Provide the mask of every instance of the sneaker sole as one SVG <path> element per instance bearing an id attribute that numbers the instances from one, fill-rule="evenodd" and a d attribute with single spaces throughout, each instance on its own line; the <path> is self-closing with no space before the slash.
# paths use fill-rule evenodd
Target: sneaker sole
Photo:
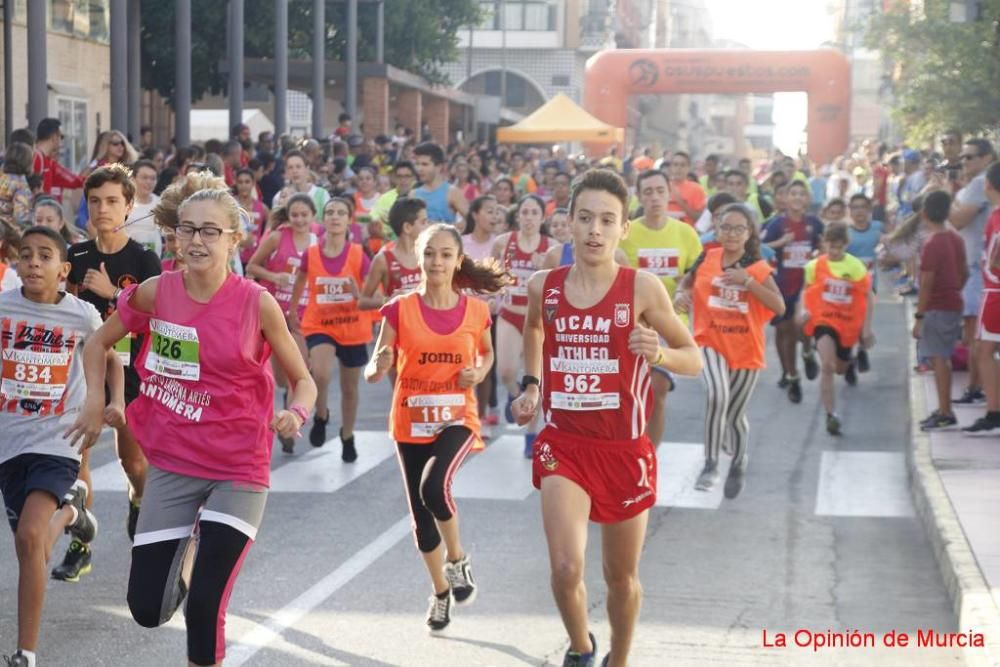
<path id="1" fill-rule="evenodd" d="M 454 603 L 457 606 L 464 607 L 472 604 L 476 599 L 478 595 L 478 586 L 472 589 L 472 593 L 465 600 L 461 601 L 453 597 Z"/>
<path id="2" fill-rule="evenodd" d="M 449 624 L 439 629 L 431 628 L 433 627 L 428 626 L 428 633 L 432 636 L 439 637 L 445 635 L 450 627 L 450 620 Z"/>
<path id="3" fill-rule="evenodd" d="M 78 583 L 81 577 L 92 572 L 92 564 L 88 564 L 82 568 L 75 577 L 69 577 L 65 578 L 52 574 L 51 578 L 54 580 L 70 583 Z"/>

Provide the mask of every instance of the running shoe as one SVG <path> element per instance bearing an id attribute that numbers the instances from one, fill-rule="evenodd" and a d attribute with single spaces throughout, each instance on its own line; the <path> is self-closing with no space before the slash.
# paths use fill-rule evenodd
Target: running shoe
<path id="1" fill-rule="evenodd" d="M 129 499 L 129 505 L 126 524 L 126 530 L 130 541 L 134 542 L 134 540 L 140 509 L 140 505 Z"/>
<path id="2" fill-rule="evenodd" d="M 450 585 L 455 604 L 459 606 L 470 604 L 477 598 L 477 586 L 472 575 L 470 559 L 467 553 L 461 560 L 454 562 L 446 562 L 444 569 L 444 574 Z"/>
<path id="3" fill-rule="evenodd" d="M 604 656 L 600 667 L 608 667 L 609 663 L 610 656 L 610 652 Z"/>
<path id="4" fill-rule="evenodd" d="M 724 486 L 724 497 L 728 499 L 735 499 L 741 492 L 745 485 L 745 466 L 734 463 L 730 468 Z"/>
<path id="5" fill-rule="evenodd" d="M 968 387 L 961 397 L 952 400 L 952 402 L 956 404 L 968 405 L 986 402 L 986 398 L 984 392 L 979 387 Z"/>
<path id="6" fill-rule="evenodd" d="M 810 381 L 815 380 L 819 373 L 819 366 L 816 357 L 815 352 L 810 352 L 807 354 L 803 354 L 802 357 L 805 369 L 805 376 Z"/>
<path id="7" fill-rule="evenodd" d="M 695 484 L 695 489 L 701 491 L 708 491 L 712 489 L 718 481 L 719 477 L 718 467 L 716 462 L 706 463 Z"/>
<path id="8" fill-rule="evenodd" d="M 73 507 L 75 511 L 75 520 L 65 527 L 65 532 L 72 535 L 76 539 L 88 545 L 96 537 L 98 526 L 96 518 L 85 506 L 89 490 L 87 484 L 82 480 L 77 480 L 63 498 L 64 504 Z"/>
<path id="9" fill-rule="evenodd" d="M 499 423 L 499 417 L 495 414 L 491 412 L 483 419 L 483 423 L 488 426 L 497 426 Z"/>
<path id="10" fill-rule="evenodd" d="M 322 447 L 326 441 L 326 427 L 329 420 L 329 414 L 326 419 L 322 419 L 317 416 L 314 416 L 314 421 L 309 434 L 310 444 L 314 447 Z"/>
<path id="11" fill-rule="evenodd" d="M 789 383 L 789 379 L 785 373 L 782 373 L 781 377 L 777 384 L 779 389 L 786 389 Z"/>
<path id="12" fill-rule="evenodd" d="M 350 463 L 356 461 L 358 456 L 355 445 L 355 439 L 354 435 L 346 439 L 344 438 L 342 429 L 340 429 L 339 434 L 342 444 L 342 455 L 341 457 L 344 462 Z"/>
<path id="13" fill-rule="evenodd" d="M 597 649 L 596 639 L 592 633 L 588 633 L 592 647 L 592 651 L 588 653 L 579 653 L 571 650 L 567 650 L 563 662 L 562 667 L 594 667 L 596 659 Z"/>
<path id="14" fill-rule="evenodd" d="M 971 425 L 962 429 L 962 432 L 971 435 L 991 435 L 1000 434 L 1000 414 L 994 413 L 987 413 L 987 415 L 978 419 Z"/>
<path id="15" fill-rule="evenodd" d="M 831 435 L 837 436 L 841 435 L 841 426 L 842 426 L 840 418 L 835 413 L 828 413 L 826 420 L 826 430 Z"/>
<path id="16" fill-rule="evenodd" d="M 442 597 L 435 594 L 430 596 L 426 622 L 430 632 L 434 633 L 443 631 L 450 624 L 450 612 L 452 601 L 452 593 L 450 589 Z"/>
<path id="17" fill-rule="evenodd" d="M 529 459 L 533 459 L 533 446 L 537 436 L 537 434 L 526 433 L 524 437 L 524 448 L 523 452 L 524 458 Z"/>
<path id="18" fill-rule="evenodd" d="M 788 399 L 794 404 L 799 404 L 802 400 L 802 389 L 800 380 L 797 378 L 790 379 L 787 391 Z"/>
<path id="19" fill-rule="evenodd" d="M 870 370 L 870 362 L 867 350 L 863 349 L 859 349 L 856 355 L 857 367 L 858 372 L 865 373 Z"/>
<path id="20" fill-rule="evenodd" d="M 9 657 L 3 656 L 6 667 L 28 667 L 29 663 L 28 658 L 22 654 L 19 649 L 16 653 Z"/>
<path id="21" fill-rule="evenodd" d="M 504 415 L 507 423 L 512 424 L 516 421 L 515 420 L 512 410 L 512 404 L 515 397 L 509 394 L 504 410 Z"/>
<path id="22" fill-rule="evenodd" d="M 62 563 L 51 571 L 51 575 L 53 579 L 71 583 L 78 583 L 81 576 L 89 573 L 92 569 L 92 555 L 89 546 L 75 539 L 70 544 Z"/>
<path id="23" fill-rule="evenodd" d="M 846 383 L 850 386 L 856 386 L 858 382 L 856 363 L 853 359 L 849 364 L 845 372 L 845 379 Z"/>
<path id="24" fill-rule="evenodd" d="M 925 432 L 930 431 L 942 430 L 948 428 L 955 427 L 958 423 L 954 415 L 942 415 L 936 411 L 920 423 L 921 430 Z"/>

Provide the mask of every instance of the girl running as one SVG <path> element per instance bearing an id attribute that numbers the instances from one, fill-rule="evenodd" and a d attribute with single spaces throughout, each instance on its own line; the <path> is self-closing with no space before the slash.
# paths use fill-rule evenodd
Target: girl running
<path id="1" fill-rule="evenodd" d="M 248 228 L 241 243 L 240 254 L 240 260 L 245 268 L 263 237 L 269 214 L 269 208 L 256 196 L 257 186 L 253 171 L 248 168 L 241 168 L 236 172 L 235 189 L 236 198 L 240 207 L 249 214 L 249 221 Z"/>
<path id="2" fill-rule="evenodd" d="M 385 246 L 373 259 L 362 289 L 359 303 L 361 310 L 374 310 L 382 307 L 390 299 L 398 294 L 411 291 L 419 285 L 421 273 L 420 266 L 415 250 L 416 239 L 428 224 L 425 201 L 416 198 L 402 197 L 395 202 L 389 212 L 389 223 L 398 239 L 390 246 Z"/>
<path id="3" fill-rule="evenodd" d="M 497 331 L 498 349 L 497 365 L 500 382 L 509 391 L 504 414 L 509 424 L 514 422 L 510 406 L 520 391 L 517 381 L 517 374 L 522 362 L 522 333 L 527 306 L 527 282 L 533 273 L 542 268 L 546 252 L 550 244 L 549 238 L 541 234 L 544 202 L 535 195 L 525 195 L 515 208 L 519 230 L 500 235 L 494 244 L 493 255 L 513 277 L 514 282 L 505 292 L 503 304 L 500 311 Z M 526 458 L 530 455 L 538 425 L 533 425 L 525 435 L 524 453 Z"/>
<path id="4" fill-rule="evenodd" d="M 695 341 L 701 347 L 704 363 L 702 374 L 706 387 L 705 466 L 696 483 L 696 489 L 706 491 L 711 489 L 719 479 L 718 466 L 722 450 L 734 458 L 723 489 L 726 498 L 735 498 L 743 488 L 749 453 L 749 422 L 746 416 L 746 408 L 761 371 L 765 366 L 765 327 L 770 318 L 784 313 L 785 303 L 771 275 L 772 268 L 761 256 L 759 235 L 752 212 L 745 204 L 731 203 L 722 208 L 716 216 L 716 237 L 720 245 L 704 252 L 679 287 L 676 303 L 679 311 L 691 310 Z"/>
<path id="5" fill-rule="evenodd" d="M 263 514 L 269 480 L 272 431 L 290 437 L 305 423 L 317 392 L 276 301 L 258 285 L 231 273 L 228 262 L 240 245 L 240 215 L 235 199 L 226 191 L 201 190 L 183 201 L 175 229 L 186 264 L 184 271 L 166 273 L 129 288 L 119 297 L 118 308 L 83 350 L 88 392 L 78 423 L 86 448 L 98 438 L 103 420 L 106 353 L 129 332 L 148 333 L 137 363 L 143 390 L 126 412 L 149 461 L 149 472 L 132 553 L 127 602 L 133 617 L 143 627 L 156 627 L 168 621 L 186 596 L 187 658 L 193 665 L 219 665 L 223 661 L 225 612 L 235 579 L 254 539 Z M 274 383 L 268 361 L 272 350 L 293 384 L 290 407 L 273 416 Z"/>
<path id="6" fill-rule="evenodd" d="M 497 235 L 494 231 L 496 221 L 502 217 L 496 198 L 491 195 L 483 195 L 474 199 L 470 204 L 465 233 L 462 237 L 464 253 L 475 261 L 483 261 L 491 257 Z M 489 410 L 497 408 L 497 381 L 496 364 L 490 367 L 488 378 L 477 386 L 477 401 L 481 422 L 488 427 L 496 426 L 499 422 L 497 415 Z M 496 348 L 497 315 L 499 308 L 499 300 L 496 295 L 485 297 L 493 319 L 490 330 L 493 347 Z M 485 440 L 489 431 L 484 432 Z"/>
<path id="7" fill-rule="evenodd" d="M 380 195 L 377 188 L 378 182 L 375 168 L 368 166 L 358 168 L 355 178 L 356 188 L 352 198 L 353 212 L 352 216 L 351 237 L 354 242 L 361 244 L 372 254 L 378 252 L 382 245 L 382 238 L 367 238 L 373 210 Z"/>
<path id="8" fill-rule="evenodd" d="M 360 288 L 369 270 L 370 262 L 361 245 L 349 241 L 349 229 L 352 211 L 349 199 L 334 197 L 326 205 L 323 210 L 325 230 L 323 242 L 310 247 L 304 256 L 292 290 L 290 304 L 298 303 L 303 294 L 307 294 L 307 304 L 300 315 L 298 308 L 290 307 L 287 311 L 289 329 L 299 335 L 304 335 L 308 353 L 309 366 L 319 392 L 315 417 L 308 437 L 313 447 L 320 447 L 326 442 L 326 427 L 329 420 L 328 389 L 335 359 L 339 360 L 341 415 L 342 424 L 339 434 L 342 444 L 342 461 L 352 462 L 357 459 L 353 430 L 358 406 L 358 385 L 362 369 L 369 360 L 367 344 L 372 338 L 371 318 L 359 309 Z M 294 447 L 294 440 L 289 447 L 282 441 L 284 452 L 291 453 Z"/>
<path id="9" fill-rule="evenodd" d="M 493 350 L 489 331 L 491 320 L 485 301 L 466 296 L 461 291 L 496 292 L 506 284 L 508 278 L 495 263 L 478 263 L 463 254 L 461 236 L 451 224 L 436 224 L 423 231 L 417 241 L 417 253 L 421 259 L 422 281 L 417 291 L 397 297 L 382 308 L 383 318 L 375 354 L 364 372 L 368 382 L 378 382 L 395 363 L 397 373 L 390 422 L 414 524 L 415 540 L 434 586 L 426 621 L 431 632 L 440 632 L 449 625 L 451 604 L 470 604 L 476 597 L 476 586 L 471 572 L 470 557 L 461 544 L 457 512 L 451 491 L 454 475 L 480 436 L 475 387 L 483 381 L 493 362 Z"/>

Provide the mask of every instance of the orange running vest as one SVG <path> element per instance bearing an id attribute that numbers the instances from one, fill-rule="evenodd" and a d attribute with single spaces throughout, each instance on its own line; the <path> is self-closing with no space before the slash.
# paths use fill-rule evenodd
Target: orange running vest
<path id="1" fill-rule="evenodd" d="M 353 278 L 359 289 L 364 280 L 361 275 L 363 250 L 359 244 L 350 243 L 348 255 L 339 274 L 333 275 L 325 270 L 320 245 L 313 245 L 307 250 L 308 256 L 307 282 L 308 286 L 308 301 L 302 321 L 301 328 L 304 335 L 326 334 L 342 345 L 355 345 L 368 343 L 372 340 L 371 316 L 359 309 L 358 304 L 349 287 L 349 279 Z"/>
<path id="2" fill-rule="evenodd" d="M 811 314 L 803 329 L 807 335 L 812 335 L 818 326 L 828 326 L 838 333 L 841 346 L 850 348 L 858 342 L 863 327 L 867 305 L 867 295 L 871 288 L 871 275 L 866 273 L 864 278 L 855 281 L 834 276 L 830 270 L 827 256 L 823 255 L 816 260 L 814 281 L 806 287 L 804 294 L 804 307 Z"/>

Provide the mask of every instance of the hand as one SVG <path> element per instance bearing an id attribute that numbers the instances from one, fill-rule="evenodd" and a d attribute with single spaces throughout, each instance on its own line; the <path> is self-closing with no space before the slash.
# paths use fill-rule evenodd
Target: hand
<path id="1" fill-rule="evenodd" d="M 286 319 L 286 323 L 290 332 L 294 334 L 301 334 L 301 326 L 296 307 L 294 305 L 292 310 L 285 314 Z"/>
<path id="2" fill-rule="evenodd" d="M 529 385 L 513 402 L 511 408 L 517 425 L 522 426 L 527 424 L 533 420 L 537 411 L 539 395 L 539 387 L 536 385 Z"/>
<path id="3" fill-rule="evenodd" d="M 301 420 L 300 416 L 288 410 L 281 410 L 275 416 L 270 426 L 271 430 L 275 432 L 281 437 L 288 438 L 295 437 L 300 430 L 304 422 Z"/>
<path id="4" fill-rule="evenodd" d="M 382 346 L 374 355 L 367 365 L 364 373 L 366 381 L 370 383 L 376 383 L 392 368 L 394 354 L 392 348 L 388 346 Z"/>
<path id="5" fill-rule="evenodd" d="M 922 335 L 922 319 L 916 319 L 912 328 L 911 334 L 914 339 L 920 339 Z"/>
<path id="6" fill-rule="evenodd" d="M 480 372 L 477 368 L 473 368 L 464 368 L 459 372 L 457 382 L 458 386 L 462 388 L 467 388 L 475 386 L 481 382 Z"/>
<path id="7" fill-rule="evenodd" d="M 795 237 L 793 232 L 787 232 L 780 238 L 777 244 L 772 244 L 776 247 L 782 247 L 788 244 L 794 240 Z"/>
<path id="8" fill-rule="evenodd" d="M 798 327 L 802 328 L 809 319 L 810 319 L 811 315 L 808 310 L 803 310 L 796 318 L 796 323 Z"/>
<path id="9" fill-rule="evenodd" d="M 675 295 L 674 301 L 673 303 L 675 311 L 679 313 L 686 313 L 690 312 L 690 307 L 692 302 L 690 292 L 686 290 L 678 290 Z"/>
<path id="10" fill-rule="evenodd" d="M 275 276 L 274 282 L 277 287 L 290 287 L 293 283 L 293 278 L 292 274 L 288 273 L 276 273 Z"/>
<path id="11" fill-rule="evenodd" d="M 99 437 L 104 421 L 103 391 L 95 400 L 87 400 L 81 409 L 77 418 L 71 427 L 64 432 L 63 439 L 70 439 L 69 446 L 81 452 L 93 446 Z"/>
<path id="12" fill-rule="evenodd" d="M 118 429 L 126 426 L 125 407 L 123 404 L 111 402 L 104 410 L 104 423 L 113 428 Z"/>
<path id="13" fill-rule="evenodd" d="M 82 283 L 83 287 L 103 298 L 108 299 L 112 298 L 116 289 L 111 280 L 106 270 L 105 264 L 103 261 L 100 265 L 100 270 L 88 269 Z"/>
<path id="14" fill-rule="evenodd" d="M 628 345 L 629 351 L 635 354 L 642 354 L 651 365 L 658 356 L 660 351 L 658 334 L 652 329 L 636 323 L 635 328 L 630 332 Z"/>
<path id="15" fill-rule="evenodd" d="M 739 268 L 729 268 L 724 273 L 724 282 L 728 285 L 737 285 L 741 286 L 745 285 L 749 276 L 746 270 Z"/>
<path id="16" fill-rule="evenodd" d="M 360 298 L 360 289 L 352 276 L 347 278 L 346 286 L 348 290 L 356 301 Z"/>
<path id="17" fill-rule="evenodd" d="M 876 342 L 876 338 L 874 332 L 870 331 L 862 333 L 862 345 L 865 350 L 873 348 Z"/>

